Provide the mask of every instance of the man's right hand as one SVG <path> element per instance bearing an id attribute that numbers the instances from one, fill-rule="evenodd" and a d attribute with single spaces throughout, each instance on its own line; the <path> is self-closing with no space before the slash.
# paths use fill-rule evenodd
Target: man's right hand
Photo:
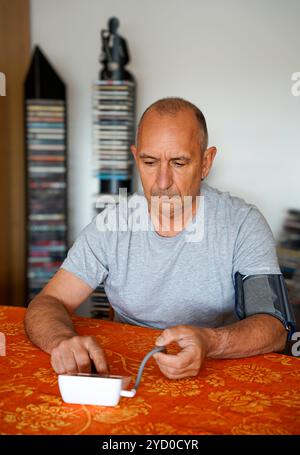
<path id="1" fill-rule="evenodd" d="M 108 367 L 103 350 L 102 349 L 94 338 L 90 336 L 73 336 L 73 337 L 61 340 L 58 344 L 51 352 L 51 365 L 57 374 L 76 373 L 91 373 L 92 367 L 92 361 L 94 364 L 96 369 L 99 374 L 108 373 Z"/>

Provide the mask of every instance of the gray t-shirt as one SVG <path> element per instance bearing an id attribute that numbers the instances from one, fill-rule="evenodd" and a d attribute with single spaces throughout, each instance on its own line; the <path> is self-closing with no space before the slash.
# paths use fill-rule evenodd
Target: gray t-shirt
<path id="1" fill-rule="evenodd" d="M 219 327 L 237 321 L 234 309 L 235 301 L 234 276 L 237 271 L 245 275 L 262 274 L 280 274 L 273 235 L 265 219 L 256 206 L 246 203 L 243 199 L 231 196 L 229 192 L 222 192 L 202 182 L 199 208 L 193 219 L 186 228 L 173 237 L 163 237 L 156 232 L 147 209 L 147 201 L 142 193 L 136 193 L 128 198 L 127 202 L 106 208 L 83 229 L 74 243 L 61 267 L 77 276 L 94 289 L 103 282 L 108 299 L 115 312 L 116 320 L 132 324 L 162 329 L 179 324 L 187 324 L 206 327 Z"/>

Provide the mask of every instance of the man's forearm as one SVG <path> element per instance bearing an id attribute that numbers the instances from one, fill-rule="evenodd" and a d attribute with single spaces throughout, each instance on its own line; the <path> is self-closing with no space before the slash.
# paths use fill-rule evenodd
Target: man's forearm
<path id="1" fill-rule="evenodd" d="M 46 352 L 50 354 L 52 350 L 60 341 L 77 335 L 74 329 L 69 313 L 61 302 L 54 297 L 46 295 L 39 295 L 33 299 L 26 312 L 25 321 L 25 329 L 28 336 L 32 342 Z"/>
<path id="2" fill-rule="evenodd" d="M 280 351 L 284 349 L 287 337 L 287 333 L 281 322 L 272 316 L 261 314 L 252 316 L 231 325 L 215 329 L 199 329 L 200 334 L 206 347 L 206 356 L 213 358 L 238 358 L 251 356 L 269 352 Z"/>

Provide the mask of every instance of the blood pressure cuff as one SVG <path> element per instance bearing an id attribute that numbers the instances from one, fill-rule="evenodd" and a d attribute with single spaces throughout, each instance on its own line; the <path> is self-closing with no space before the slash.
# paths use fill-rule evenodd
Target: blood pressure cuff
<path id="1" fill-rule="evenodd" d="M 292 334 L 297 331 L 297 327 L 293 310 L 289 302 L 287 290 L 283 275 L 278 274 L 243 275 L 236 271 L 235 276 L 235 310 L 239 320 L 255 314 L 269 314 L 277 318 L 282 322 L 289 333 L 287 338 L 290 339 Z"/>

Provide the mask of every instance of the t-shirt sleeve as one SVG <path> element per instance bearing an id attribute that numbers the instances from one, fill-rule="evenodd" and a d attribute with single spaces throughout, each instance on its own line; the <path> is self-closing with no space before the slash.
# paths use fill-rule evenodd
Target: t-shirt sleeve
<path id="1" fill-rule="evenodd" d="M 81 279 L 93 289 L 94 289 L 105 280 L 109 272 L 108 255 L 105 234 L 105 232 L 98 231 L 95 217 L 81 232 L 69 250 L 66 258 L 60 267 L 72 273 Z"/>
<path id="2" fill-rule="evenodd" d="M 259 274 L 280 274 L 281 272 L 278 262 L 276 250 L 276 246 L 273 234 L 266 220 L 259 210 L 253 205 L 239 227 L 234 247 L 233 266 L 233 278 L 237 271 L 244 275 Z"/>

